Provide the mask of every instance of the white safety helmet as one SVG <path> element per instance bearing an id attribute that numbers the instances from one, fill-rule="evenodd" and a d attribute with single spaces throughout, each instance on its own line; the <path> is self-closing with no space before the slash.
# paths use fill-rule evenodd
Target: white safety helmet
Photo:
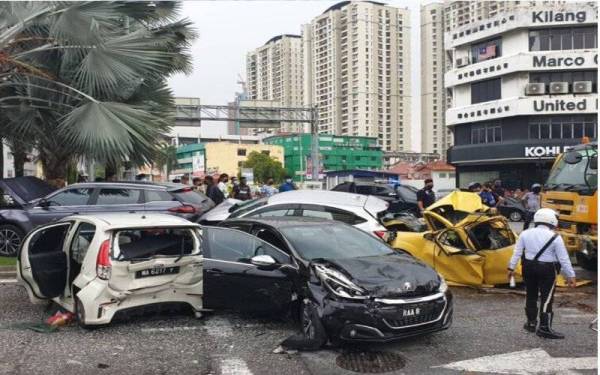
<path id="1" fill-rule="evenodd" d="M 534 223 L 538 224 L 542 223 L 556 227 L 558 224 L 558 220 L 556 212 L 554 210 L 547 208 L 542 208 L 535 212 L 533 219 Z"/>

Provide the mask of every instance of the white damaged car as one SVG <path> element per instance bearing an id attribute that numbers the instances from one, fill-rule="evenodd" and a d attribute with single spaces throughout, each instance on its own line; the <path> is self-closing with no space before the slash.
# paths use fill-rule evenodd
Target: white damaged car
<path id="1" fill-rule="evenodd" d="M 85 215 L 71 216 L 54 223 L 39 227 L 26 236 L 19 254 L 17 266 L 19 283 L 25 287 L 31 301 L 37 303 L 52 300 L 65 309 L 75 313 L 79 323 L 82 327 L 109 324 L 117 312 L 142 306 L 166 303 L 182 303 L 191 306 L 197 317 L 201 317 L 203 290 L 203 258 L 201 248 L 200 226 L 175 216 L 159 214 L 113 214 Z"/>

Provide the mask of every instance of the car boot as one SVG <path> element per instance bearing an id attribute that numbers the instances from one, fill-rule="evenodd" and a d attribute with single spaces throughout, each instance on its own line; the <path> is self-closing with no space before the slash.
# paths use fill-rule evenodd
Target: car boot
<path id="1" fill-rule="evenodd" d="M 527 317 L 527 321 L 524 325 L 523 328 L 527 331 L 531 332 L 535 332 L 536 331 L 537 321 L 537 314 L 538 312 L 537 307 L 533 307 L 535 308 L 525 308 L 526 315 Z"/>
<path id="2" fill-rule="evenodd" d="M 564 339 L 564 335 L 552 330 L 553 313 L 540 313 L 540 323 L 539 327 L 536 332 L 537 335 L 544 338 L 555 339 Z"/>

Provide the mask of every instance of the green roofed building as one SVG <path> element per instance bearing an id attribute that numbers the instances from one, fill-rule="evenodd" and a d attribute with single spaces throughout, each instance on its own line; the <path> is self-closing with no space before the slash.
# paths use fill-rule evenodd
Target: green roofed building
<path id="1" fill-rule="evenodd" d="M 322 172 L 354 169 L 371 170 L 380 170 L 382 166 L 383 151 L 377 144 L 377 139 L 369 137 L 340 136 L 319 134 L 319 148 L 322 168 Z M 296 181 L 302 180 L 308 165 L 308 174 L 310 174 L 311 158 L 311 134 L 304 133 L 302 134 L 291 134 L 272 136 L 262 140 L 266 144 L 283 146 L 284 150 L 285 167 Z"/>

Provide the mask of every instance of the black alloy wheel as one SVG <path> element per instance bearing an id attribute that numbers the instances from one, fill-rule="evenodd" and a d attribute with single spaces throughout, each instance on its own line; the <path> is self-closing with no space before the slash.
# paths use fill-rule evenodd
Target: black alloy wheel
<path id="1" fill-rule="evenodd" d="M 24 235 L 23 231 L 17 227 L 13 225 L 6 224 L 4 225 L 0 225 L 0 256 L 12 257 L 16 256 L 22 243 Z"/>

